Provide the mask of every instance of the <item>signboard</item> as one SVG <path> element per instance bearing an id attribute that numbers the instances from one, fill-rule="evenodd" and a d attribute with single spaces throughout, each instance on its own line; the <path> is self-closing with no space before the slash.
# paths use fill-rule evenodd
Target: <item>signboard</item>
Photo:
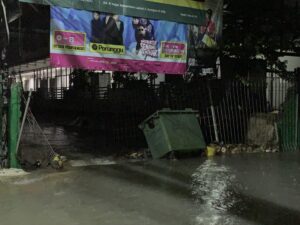
<path id="1" fill-rule="evenodd" d="M 223 4 L 223 0 L 208 0 L 201 2 L 193 0 L 121 0 L 19 0 L 23 2 L 40 4 L 72 8 L 93 11 L 98 11 L 108 13 L 137 17 L 141 17 L 151 19 L 161 20 L 174 21 L 182 23 L 193 24 L 201 25 L 205 19 L 205 13 L 208 8 L 214 10 L 218 5 Z"/>
<path id="2" fill-rule="evenodd" d="M 161 20 L 151 20 L 146 18 L 136 17 L 132 17 L 67 8 L 55 7 L 51 7 L 51 27 L 50 56 L 52 66 L 65 67 L 72 67 L 99 70 L 160 73 L 182 74 L 186 71 L 188 32 L 188 25 L 179 23 Z"/>
<path id="3" fill-rule="evenodd" d="M 217 55 L 215 50 L 219 47 L 222 36 L 222 21 L 223 1 L 210 1 L 210 8 L 205 11 L 205 18 L 203 22 L 199 25 L 189 25 L 189 31 L 188 58 L 190 68 L 194 66 L 201 70 L 208 67 L 210 68 L 216 66 Z"/>

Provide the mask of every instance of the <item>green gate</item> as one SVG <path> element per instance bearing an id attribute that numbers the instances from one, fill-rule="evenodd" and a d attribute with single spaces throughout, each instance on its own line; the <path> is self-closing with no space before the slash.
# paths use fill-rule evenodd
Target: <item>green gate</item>
<path id="1" fill-rule="evenodd" d="M 299 94 L 297 90 L 296 84 L 289 88 L 289 89 L 287 93 L 285 101 L 282 105 L 281 110 L 281 112 L 278 123 L 278 130 L 279 142 L 281 151 L 285 152 L 289 152 L 299 150 L 300 146 L 300 142 L 299 121 L 300 123 L 299 116 Z"/>

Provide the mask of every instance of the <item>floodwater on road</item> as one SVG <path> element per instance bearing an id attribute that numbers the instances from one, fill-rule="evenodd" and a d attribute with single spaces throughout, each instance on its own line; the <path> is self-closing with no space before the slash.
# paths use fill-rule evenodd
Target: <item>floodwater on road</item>
<path id="1" fill-rule="evenodd" d="M 250 154 L 216 157 L 212 159 L 198 158 L 184 159 L 175 161 L 161 160 L 151 160 L 135 162 L 120 161 L 115 164 L 83 167 L 68 167 L 59 172 L 48 169 L 42 169 L 25 176 L 12 178 L 0 178 L 0 224 L 7 225 L 131 225 L 231 225 L 293 225 L 300 224 L 300 153 L 271 153 L 269 154 Z"/>

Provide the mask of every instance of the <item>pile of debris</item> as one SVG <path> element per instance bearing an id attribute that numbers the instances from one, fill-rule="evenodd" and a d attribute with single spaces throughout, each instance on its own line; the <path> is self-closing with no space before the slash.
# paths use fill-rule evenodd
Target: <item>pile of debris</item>
<path id="1" fill-rule="evenodd" d="M 141 150 L 131 151 L 126 154 L 125 153 L 125 158 L 128 159 L 134 160 L 141 159 L 145 159 L 151 156 L 148 154 L 150 154 L 148 149 L 139 149 Z"/>
<path id="2" fill-rule="evenodd" d="M 252 116 L 249 121 L 246 139 L 246 144 L 213 144 L 209 146 L 214 149 L 215 154 L 228 154 L 251 153 L 260 153 L 264 152 L 268 153 L 275 152 L 279 152 L 279 144 L 277 128 L 277 124 L 278 112 L 274 112 L 270 113 L 259 113 Z"/>
<path id="3" fill-rule="evenodd" d="M 260 146 L 256 145 L 238 144 L 231 144 L 221 145 L 213 144 L 209 146 L 213 148 L 214 148 L 217 155 L 230 154 L 250 153 L 272 153 L 279 152 L 279 147 L 275 145 L 270 146 L 264 145 Z"/>

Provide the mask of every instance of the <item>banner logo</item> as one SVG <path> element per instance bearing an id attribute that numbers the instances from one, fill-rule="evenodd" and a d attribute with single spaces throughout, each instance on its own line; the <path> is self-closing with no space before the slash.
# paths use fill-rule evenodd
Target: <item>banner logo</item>
<path id="1" fill-rule="evenodd" d="M 90 51 L 95 53 L 110 54 L 124 55 L 125 53 L 125 46 L 120 45 L 102 44 L 94 43 L 90 43 Z"/>

